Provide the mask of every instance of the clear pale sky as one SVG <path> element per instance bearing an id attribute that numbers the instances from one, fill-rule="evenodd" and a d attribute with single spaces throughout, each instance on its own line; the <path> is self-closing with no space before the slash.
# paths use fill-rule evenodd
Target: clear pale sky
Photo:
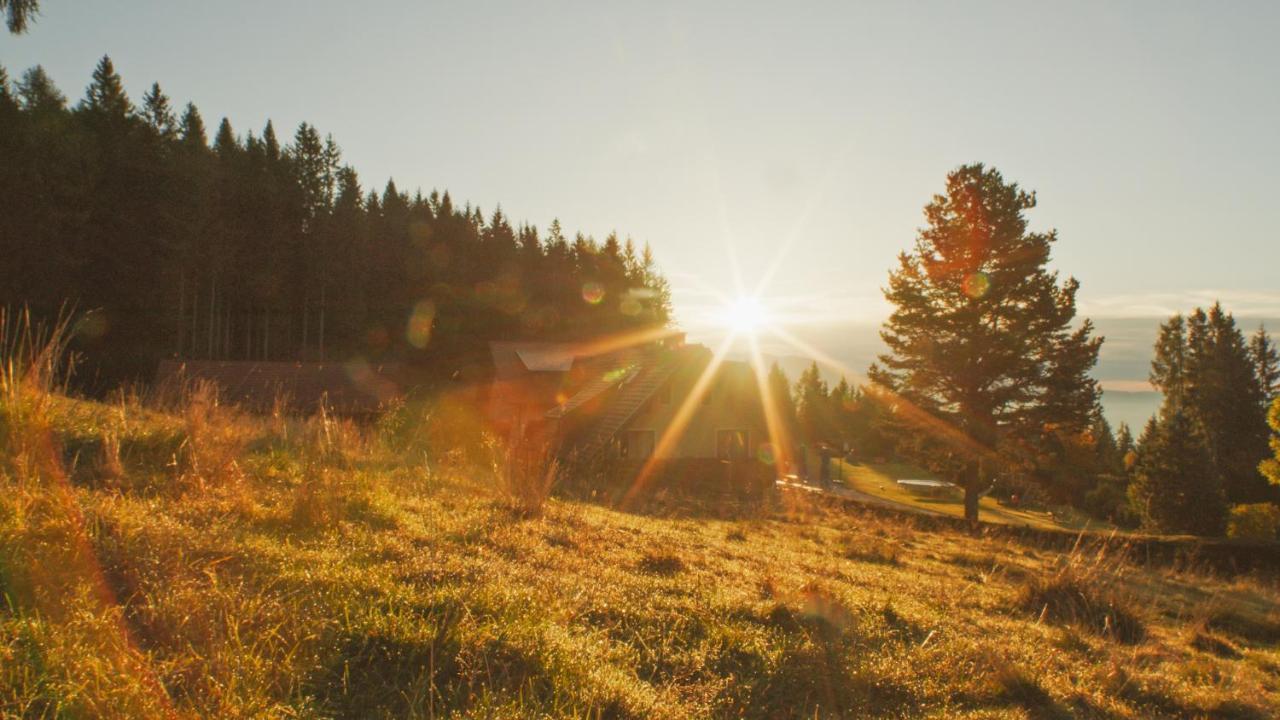
<path id="1" fill-rule="evenodd" d="M 896 254 L 911 243 L 925 204 L 956 165 L 982 160 L 1039 195 L 1032 226 L 1060 230 L 1055 266 L 1082 281 L 1082 310 L 1100 318 L 1160 317 L 1218 297 L 1240 317 L 1280 317 L 1280 231 L 1275 221 L 1280 175 L 1280 3 L 618 3 L 260 2 L 94 2 L 43 0 L 42 14 L 26 36 L 0 36 L 0 61 L 15 79 L 27 66 L 42 63 L 69 97 L 78 100 L 100 55 L 110 54 L 135 100 L 156 79 L 176 102 L 195 101 L 211 127 L 225 114 L 238 132 L 259 131 L 269 117 L 284 135 L 304 119 L 335 137 L 367 188 L 394 178 L 401 189 L 449 189 L 454 197 L 545 227 L 552 218 L 602 239 L 612 228 L 651 245 L 674 285 L 677 317 L 698 338 L 714 342 L 720 330 L 706 323 L 711 291 L 733 295 L 732 246 L 748 287 L 764 275 L 781 246 L 789 246 L 766 292 L 798 333 L 836 354 L 886 313 L 879 291 Z"/>

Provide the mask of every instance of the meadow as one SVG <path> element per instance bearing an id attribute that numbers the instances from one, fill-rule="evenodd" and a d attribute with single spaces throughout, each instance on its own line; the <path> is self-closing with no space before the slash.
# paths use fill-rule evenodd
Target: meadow
<path id="1" fill-rule="evenodd" d="M 1280 714 L 1280 586 L 1272 576 L 1223 576 L 1192 565 L 1144 565 L 1128 559 L 1122 543 L 1083 543 L 1068 553 L 993 534 L 979 536 L 921 525 L 909 518 L 832 509 L 786 493 L 762 505 L 659 498 L 624 511 L 567 489 L 565 478 L 528 471 L 483 435 L 479 418 L 469 404 L 446 397 L 398 407 L 375 423 L 359 425 L 326 413 L 250 415 L 221 403 L 209 387 L 193 387 L 168 399 L 122 394 L 112 403 L 72 399 L 58 392 L 50 358 L 38 353 L 5 366 L 0 407 L 0 717 L 263 717 L 290 718 L 597 717 L 1268 718 Z"/>
<path id="2" fill-rule="evenodd" d="M 911 492 L 897 484 L 898 479 L 934 479 L 933 474 L 906 463 L 857 463 L 835 460 L 833 474 L 840 486 L 905 509 L 963 519 L 963 499 L 959 492 L 947 492 L 931 495 Z M 1107 532 L 1117 530 L 1111 523 L 1088 516 L 1067 506 L 1039 508 L 1016 507 L 1000 503 L 995 498 L 988 496 L 982 498 L 979 504 L 979 517 L 982 522 L 1054 530 L 1083 530 Z"/>

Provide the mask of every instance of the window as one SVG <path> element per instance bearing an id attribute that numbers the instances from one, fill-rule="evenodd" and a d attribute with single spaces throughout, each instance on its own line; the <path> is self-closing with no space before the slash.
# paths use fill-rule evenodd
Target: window
<path id="1" fill-rule="evenodd" d="M 748 458 L 747 449 L 747 431 L 739 429 L 717 430 L 716 436 L 717 458 L 721 460 L 744 460 Z"/>
<path id="2" fill-rule="evenodd" d="M 647 459 L 653 454 L 655 442 L 655 430 L 631 430 L 625 432 L 620 436 L 618 446 L 620 458 L 639 460 Z"/>

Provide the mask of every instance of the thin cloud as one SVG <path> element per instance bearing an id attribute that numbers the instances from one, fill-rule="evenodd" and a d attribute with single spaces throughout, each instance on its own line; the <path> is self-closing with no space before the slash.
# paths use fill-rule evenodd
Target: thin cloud
<path id="1" fill-rule="evenodd" d="M 1239 317 L 1280 317 L 1280 292 L 1225 290 L 1195 290 L 1182 292 L 1126 294 L 1095 298 L 1081 298 L 1080 311 L 1082 315 L 1090 317 L 1125 318 L 1165 318 L 1176 313 L 1185 313 L 1196 307 L 1206 307 L 1219 300 L 1226 310 Z"/>

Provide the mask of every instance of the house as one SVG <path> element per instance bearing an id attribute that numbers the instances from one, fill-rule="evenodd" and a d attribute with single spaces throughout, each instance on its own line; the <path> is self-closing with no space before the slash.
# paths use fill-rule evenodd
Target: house
<path id="1" fill-rule="evenodd" d="M 549 443 L 561 454 L 598 455 L 630 462 L 704 460 L 755 462 L 769 440 L 756 376 L 747 362 L 725 361 L 717 366 L 698 397 L 682 412 L 714 357 L 705 346 L 685 343 L 682 335 L 597 354 L 590 345 L 531 343 L 490 343 L 496 372 L 489 405 L 493 424 L 510 437 L 536 438 Z"/>

